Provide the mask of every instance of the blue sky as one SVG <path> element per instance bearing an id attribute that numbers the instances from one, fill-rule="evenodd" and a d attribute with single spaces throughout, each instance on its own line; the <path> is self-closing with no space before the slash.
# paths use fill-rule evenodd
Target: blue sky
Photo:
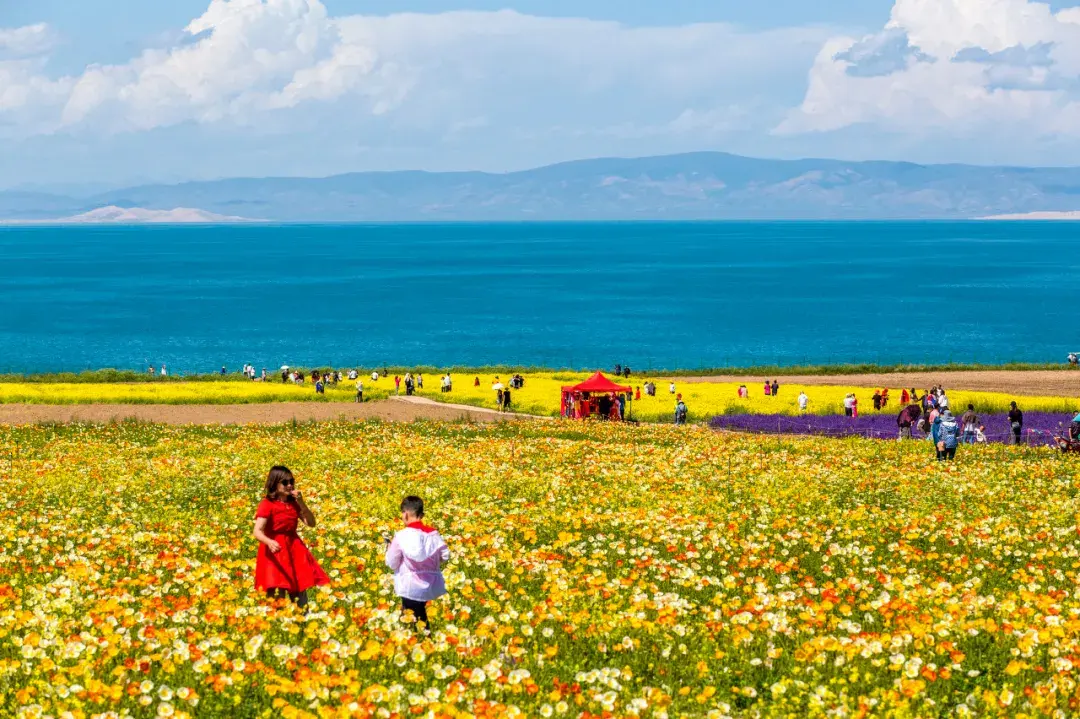
<path id="1" fill-rule="evenodd" d="M 0 2 L 0 187 L 71 188 L 247 175 L 321 175 L 358 170 L 408 168 L 509 170 L 582 157 L 716 150 L 770 157 L 826 156 L 854 159 L 1025 164 L 1080 164 L 1080 14 L 1080 0 L 1046 4 L 1022 0 L 780 0 L 764 3 L 727 0 L 626 1 L 476 0 L 466 3 L 419 0 L 175 0 L 165 3 L 128 0 Z"/>

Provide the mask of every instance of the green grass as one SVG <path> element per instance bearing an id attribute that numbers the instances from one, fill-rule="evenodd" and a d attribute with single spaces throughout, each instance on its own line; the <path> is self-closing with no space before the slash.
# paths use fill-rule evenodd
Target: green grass
<path id="1" fill-rule="evenodd" d="M 768 365 L 717 367 L 701 369 L 670 369 L 632 370 L 634 377 L 738 376 L 742 377 L 880 374 L 903 373 L 943 373 L 965 371 L 1080 371 L 1064 363 L 1032 363 L 1010 362 L 1001 364 L 963 363 L 928 364 L 882 364 L 866 363 L 806 365 Z M 248 380 L 236 371 L 223 375 L 215 373 L 160 376 L 132 370 L 101 369 L 78 372 L 44 373 L 0 373 L 0 382 L 13 383 L 29 382 L 46 383 L 113 383 L 231 381 L 243 382 Z M 397 366 L 358 368 L 363 379 L 374 370 L 393 376 L 412 372 L 436 378 L 447 372 L 458 376 L 550 372 L 558 373 L 555 379 L 574 379 L 576 374 L 595 370 L 506 365 L 493 365 L 477 367 L 456 366 L 450 367 L 420 366 L 411 367 Z M 296 368 L 310 376 L 312 368 Z M 271 378 L 279 378 L 280 371 L 270 372 Z M 601 368 L 607 374 L 613 368 Z"/>

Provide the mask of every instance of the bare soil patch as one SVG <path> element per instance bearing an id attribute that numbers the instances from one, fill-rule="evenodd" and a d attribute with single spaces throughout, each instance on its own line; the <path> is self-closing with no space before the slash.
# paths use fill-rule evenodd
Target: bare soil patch
<path id="1" fill-rule="evenodd" d="M 175 425 L 198 424 L 272 424 L 296 421 L 356 420 L 377 419 L 384 421 L 405 422 L 420 420 L 462 420 L 482 422 L 505 421 L 523 418 L 527 416 L 461 405 L 444 404 L 418 398 L 394 399 L 363 403 L 284 403 L 229 405 L 124 405 L 111 404 L 57 405 L 14 404 L 0 405 L 0 424 L 16 425 L 46 422 L 106 422 L 130 419 Z"/>
<path id="2" fill-rule="evenodd" d="M 1062 371 L 1046 370 L 1016 371 L 981 371 L 926 372 L 841 375 L 787 376 L 767 377 L 783 384 L 823 385 L 849 385 L 858 387 L 899 389 L 913 387 L 921 391 L 938 384 L 943 385 L 945 389 L 994 392 L 1024 396 L 1034 396 L 1075 397 L 1080 395 L 1080 371 Z M 766 378 L 751 378 L 744 376 L 678 377 L 677 382 L 706 382 L 763 383 Z"/>

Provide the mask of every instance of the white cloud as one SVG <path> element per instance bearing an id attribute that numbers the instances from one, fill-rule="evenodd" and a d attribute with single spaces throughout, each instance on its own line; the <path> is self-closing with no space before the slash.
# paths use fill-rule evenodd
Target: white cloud
<path id="1" fill-rule="evenodd" d="M 585 19 L 535 17 L 510 11 L 331 17 L 319 0 L 212 0 L 206 12 L 191 22 L 170 47 L 149 50 L 122 64 L 89 66 L 78 76 L 52 78 L 40 62 L 0 62 L 0 131 L 9 136 L 63 132 L 88 133 L 141 131 L 186 123 L 245 125 L 284 113 L 329 106 L 349 119 L 390 115 L 405 126 L 455 135 L 468 130 L 474 117 L 505 128 L 539 115 L 556 124 L 600 114 L 596 128 L 622 122 L 654 124 L 687 111 L 697 125 L 707 121 L 717 105 L 760 103 L 760 96 L 791 89 L 829 31 L 819 28 L 749 33 L 721 24 L 637 28 Z M 0 31 L 12 46 L 31 47 L 30 35 L 49 34 L 45 29 Z"/>
<path id="2" fill-rule="evenodd" d="M 53 47 L 55 42 L 55 37 L 51 28 L 46 23 L 40 23 L 23 27 L 10 29 L 0 28 L 0 59 L 32 56 L 44 53 Z"/>
<path id="3" fill-rule="evenodd" d="M 127 64 L 89 68 L 77 81 L 61 115 L 64 126 L 78 125 L 99 116 L 113 129 L 148 129 L 190 120 L 210 123 L 227 117 L 242 118 L 252 111 L 289 102 L 276 99 L 297 82 L 317 86 L 324 63 L 332 62 L 333 48 L 338 39 L 335 25 L 318 0 L 213 0 L 205 13 L 184 28 L 192 40 L 167 50 L 149 50 Z"/>
<path id="4" fill-rule="evenodd" d="M 1080 124 L 1074 123 L 1080 111 L 1080 8 L 1053 12 L 1047 4 L 1025 0 L 896 0 L 889 22 L 880 33 L 865 38 L 835 37 L 826 42 L 810 71 L 808 88 L 802 104 L 776 129 L 781 134 L 834 131 L 857 125 L 868 125 L 907 134 L 940 133 L 972 139 L 982 133 L 1018 132 L 1026 139 L 1042 137 L 1080 137 Z M 859 48 L 891 47 L 889 56 L 874 55 Z"/>

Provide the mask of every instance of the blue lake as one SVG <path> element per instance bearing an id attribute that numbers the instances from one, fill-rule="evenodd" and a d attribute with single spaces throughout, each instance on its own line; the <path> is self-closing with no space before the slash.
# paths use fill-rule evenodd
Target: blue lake
<path id="1" fill-rule="evenodd" d="M 851 362 L 1060 361 L 1080 346 L 1080 223 L 991 222 L 933 223 L 664 223 L 0 227 L 0 371 L 49 371 L 167 364 L 173 372 L 203 372 L 250 363 L 271 370 L 284 364 L 350 366 L 511 364 L 606 369 L 618 361 L 639 368 Z"/>

